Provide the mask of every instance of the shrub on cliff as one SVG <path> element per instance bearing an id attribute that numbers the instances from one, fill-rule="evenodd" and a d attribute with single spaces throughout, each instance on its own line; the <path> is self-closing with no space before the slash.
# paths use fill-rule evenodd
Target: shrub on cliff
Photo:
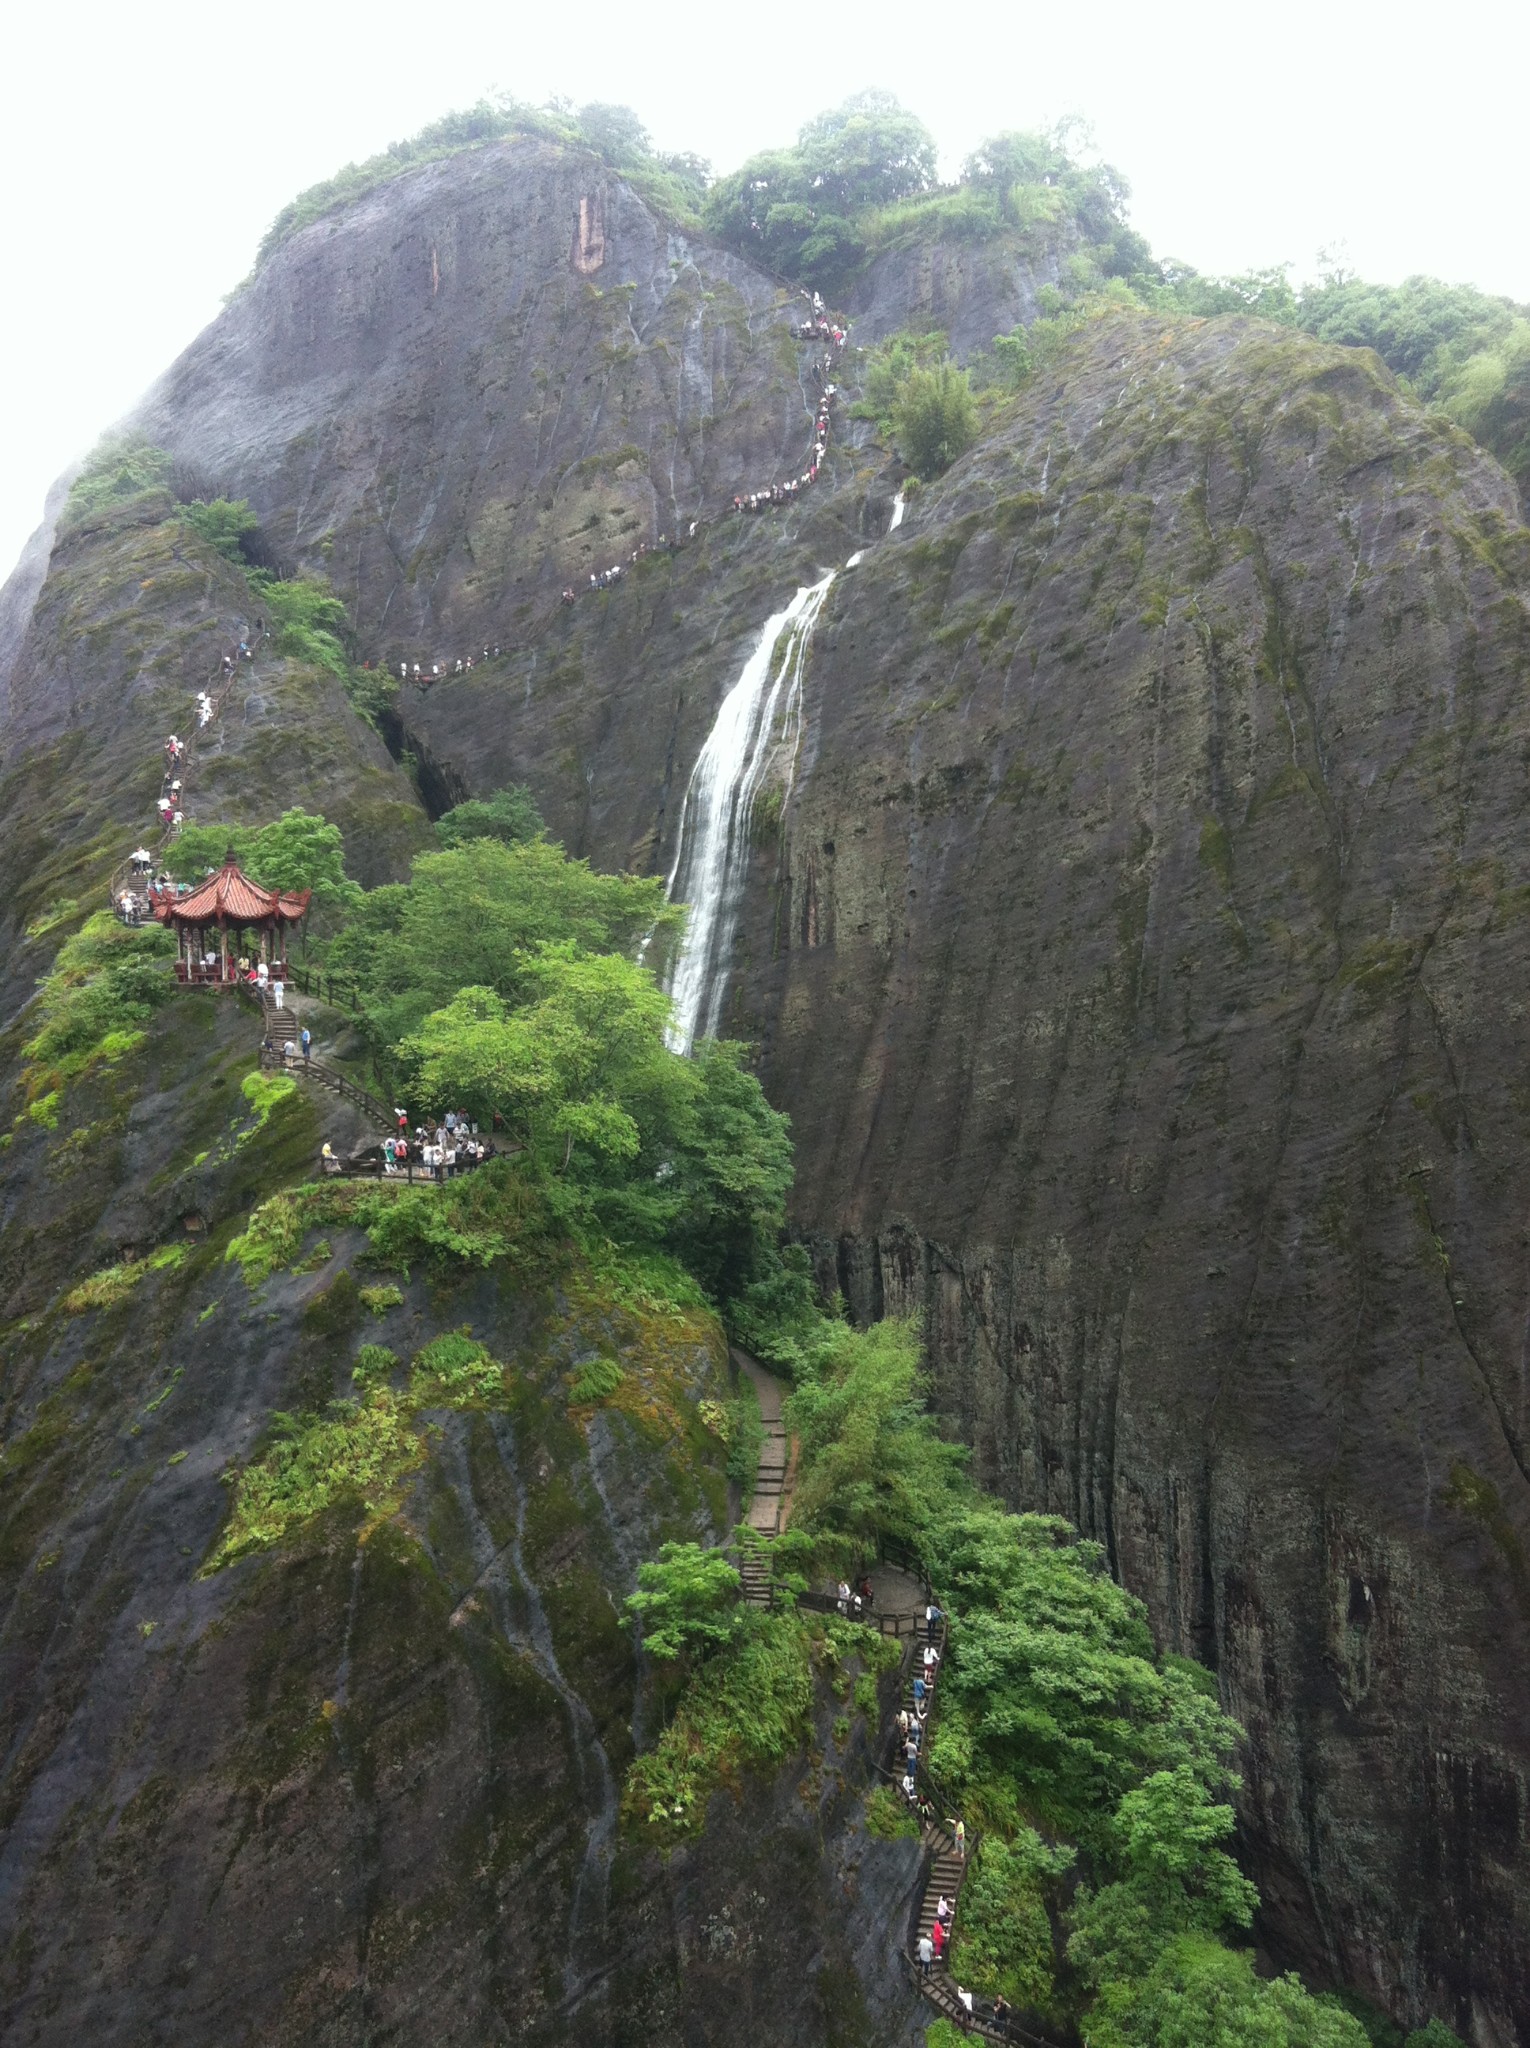
<path id="1" fill-rule="evenodd" d="M 247 542 L 258 529 L 258 522 L 245 499 L 231 500 L 219 497 L 210 501 L 196 500 L 184 508 L 185 521 L 196 533 L 228 561 L 243 565 L 248 565 Z"/>
<path id="2" fill-rule="evenodd" d="M 130 927 L 122 925 L 108 910 L 93 915 L 61 948 L 39 991 L 40 1026 L 23 1048 L 26 1058 L 44 1068 L 59 1069 L 66 1078 L 94 1060 L 114 1058 L 139 1043 L 139 1028 L 176 990 L 169 966 L 175 951 L 174 937 L 160 926 Z"/>
<path id="3" fill-rule="evenodd" d="M 967 371 L 948 361 L 932 367 L 913 370 L 902 387 L 893 416 L 896 435 L 903 458 L 920 477 L 930 479 L 945 471 L 977 438 L 977 412 Z"/>
<path id="4" fill-rule="evenodd" d="M 747 1617 L 739 1607 L 740 1574 L 718 1549 L 705 1549 L 693 1542 L 668 1542 L 662 1545 L 657 1559 L 641 1564 L 638 1573 L 638 1590 L 624 1601 L 625 1614 L 642 1623 L 644 1648 L 651 1654 L 664 1659 L 697 1658 L 735 1642 Z"/>
<path id="5" fill-rule="evenodd" d="M 469 799 L 455 806 L 436 820 L 436 837 L 445 848 L 459 847 L 474 839 L 489 838 L 508 844 L 524 843 L 544 836 L 545 826 L 530 792 L 523 784 L 497 790 L 485 799 Z"/>
<path id="6" fill-rule="evenodd" d="M 107 508 L 152 490 L 169 489 L 172 465 L 169 455 L 140 436 L 109 437 L 101 442 L 83 464 L 68 493 L 60 525 L 66 530 Z"/>

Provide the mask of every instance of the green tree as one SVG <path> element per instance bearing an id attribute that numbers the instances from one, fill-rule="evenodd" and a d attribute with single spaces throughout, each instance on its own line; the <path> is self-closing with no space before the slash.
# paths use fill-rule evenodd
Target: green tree
<path id="1" fill-rule="evenodd" d="M 1054 1974 L 1054 1946 L 1047 1896 L 1048 1886 L 1073 1863 L 1071 1849 L 1052 1850 L 1033 1829 L 1023 1828 L 1011 1842 L 992 1834 L 985 1837 L 979 1854 L 962 1887 L 961 1912 L 953 1947 L 952 1967 L 957 1979 L 989 1997 L 1000 1995 L 1017 2006 L 1042 2007 L 1051 2000 Z"/>
<path id="2" fill-rule="evenodd" d="M 888 93 L 865 91 L 803 126 L 795 148 L 761 153 L 710 188 L 706 208 L 708 219 L 725 240 L 776 268 L 832 293 L 846 281 L 867 251 L 857 220 L 869 210 L 925 192 L 934 184 L 937 153 L 930 133 Z"/>
<path id="3" fill-rule="evenodd" d="M 1089 2014 L 1087 2024 L 1093 2048 L 1369 2048 L 1360 2023 L 1332 2004 L 1313 1998 L 1293 1976 L 1263 1984 L 1254 1974 L 1249 1954 L 1231 1950 L 1202 1935 L 1188 1935 L 1167 1946 L 1145 1976 L 1105 1985 Z"/>
<path id="4" fill-rule="evenodd" d="M 245 499 L 231 500 L 219 497 L 211 501 L 196 500 L 185 507 L 183 516 L 195 532 L 227 560 L 242 565 L 250 561 L 247 544 L 258 529 L 258 522 Z"/>
<path id="5" fill-rule="evenodd" d="M 983 141 L 964 163 L 961 176 L 966 181 L 1006 190 L 1015 185 L 1051 184 L 1071 168 L 1069 158 L 1055 136 L 1033 131 L 1006 131 Z"/>
<path id="6" fill-rule="evenodd" d="M 977 413 L 967 372 L 949 361 L 930 368 L 913 370 L 902 387 L 894 414 L 894 427 L 903 458 L 916 473 L 926 479 L 938 476 L 972 444 L 977 435 Z"/>
<path id="7" fill-rule="evenodd" d="M 756 1077 L 746 1069 L 747 1047 L 733 1042 L 701 1041 L 690 1060 L 679 1062 L 664 1097 L 665 1117 L 651 1128 L 641 1164 L 650 1166 L 639 1182 L 646 1196 L 657 1190 L 663 1229 L 656 1232 L 717 1300 L 731 1300 L 773 1255 L 794 1170 L 788 1118 L 770 1107 Z M 617 1222 L 630 1211 L 626 1203 L 606 1208 L 607 1221 Z"/>
<path id="8" fill-rule="evenodd" d="M 582 1168 L 605 1169 L 638 1153 L 640 1129 L 625 1096 L 647 1092 L 665 1052 L 662 1035 L 669 1005 L 648 974 L 616 955 L 583 955 L 567 942 L 527 955 L 522 970 L 536 985 L 529 1001 L 513 1010 L 488 987 L 466 987 L 446 1007 L 429 1015 L 401 1049 L 420 1100 L 463 1104 L 485 1121 L 497 1115 L 519 1134 L 546 1170 L 566 1174 L 579 1148 Z"/>
<path id="9" fill-rule="evenodd" d="M 312 890 L 314 907 L 334 914 L 354 909 L 363 901 L 359 885 L 345 873 L 343 836 L 338 826 L 295 806 L 262 827 L 216 824 L 185 827 L 165 856 L 170 872 L 182 880 L 193 880 L 222 864 L 230 850 L 250 879 L 267 888 L 295 891 Z"/>
<path id="10" fill-rule="evenodd" d="M 560 1197 L 567 1219 L 587 1218 L 620 1244 L 662 1248 L 681 1260 L 720 1299 L 756 1269 L 781 1227 L 792 1165 L 785 1118 L 770 1109 L 738 1046 L 705 1043 L 694 1059 L 680 1058 L 663 1041 L 670 1005 L 649 971 L 614 953 L 590 954 L 564 939 L 521 954 L 513 1003 L 486 987 L 468 987 L 426 1018 L 400 1048 L 417 1100 L 464 1106 L 486 1123 L 497 1116 L 522 1138 L 540 1171 L 569 1191 Z"/>
<path id="11" fill-rule="evenodd" d="M 801 1439 L 802 1457 L 793 1516 L 802 1525 L 863 1547 L 887 1533 L 909 1541 L 923 1525 L 932 1498 L 945 1492 L 964 1455 L 959 1448 L 941 1441 L 925 1408 L 918 1325 L 890 1318 L 860 1333 L 842 1324 L 826 1324 L 820 1347 L 804 1363 L 802 1380 L 787 1405 L 788 1426 Z"/>
<path id="12" fill-rule="evenodd" d="M 613 165 L 640 161 L 652 155 L 649 136 L 635 112 L 629 107 L 604 103 L 589 103 L 579 109 L 576 118 L 579 130 L 594 149 Z"/>
<path id="13" fill-rule="evenodd" d="M 1409 379 L 1426 399 L 1434 396 L 1445 376 L 1478 352 L 1501 343 L 1512 329 L 1518 311 L 1509 300 L 1490 296 L 1470 286 L 1449 285 L 1424 276 L 1412 276 L 1397 286 L 1375 285 L 1356 278 L 1334 276 L 1302 294 L 1299 311 L 1300 324 L 1320 339 L 1375 350 L 1395 373 Z"/>
<path id="14" fill-rule="evenodd" d="M 1203 276 L 1184 266 L 1164 265 L 1162 274 L 1176 304 L 1191 315 L 1207 317 L 1228 313 L 1245 313 L 1291 325 L 1297 324 L 1301 304 L 1290 280 L 1289 265 L 1282 265 L 1231 276 Z"/>
<path id="15" fill-rule="evenodd" d="M 369 891 L 330 950 L 330 965 L 355 975 L 367 993 L 365 1029 L 378 1062 L 389 1063 L 398 1044 L 464 987 L 490 990 L 508 1004 L 519 1002 L 528 992 L 523 962 L 539 947 L 570 939 L 586 952 L 634 952 L 649 930 L 676 928 L 684 913 L 665 902 L 661 880 L 598 874 L 543 838 L 515 844 L 481 836 L 456 847 L 415 857 L 409 882 Z"/>
<path id="16" fill-rule="evenodd" d="M 643 1562 L 638 1571 L 638 1589 L 623 1602 L 626 1614 L 642 1624 L 644 1649 L 660 1659 L 697 1658 L 735 1642 L 741 1633 L 740 1575 L 718 1549 L 704 1549 L 694 1542 L 669 1542 L 662 1544 L 656 1561 Z"/>
<path id="17" fill-rule="evenodd" d="M 1112 1829 L 1115 1864 L 1125 1875 L 1095 1893 L 1082 1892 L 1074 1914 L 1068 1955 L 1087 1981 L 1097 1984 L 1145 1974 L 1165 1944 L 1187 1933 L 1218 1934 L 1226 1927 L 1248 1927 L 1258 1900 L 1256 1891 L 1218 1844 L 1232 1836 L 1236 1824 L 1231 1806 L 1214 1802 L 1196 1770 L 1187 1763 L 1155 1773 L 1121 1797 Z"/>
<path id="18" fill-rule="evenodd" d="M 443 847 L 457 847 L 477 838 L 494 838 L 510 844 L 521 843 L 542 837 L 545 828 L 530 791 L 522 784 L 495 791 L 484 799 L 469 799 L 455 806 L 436 820 L 436 833 Z"/>
<path id="19" fill-rule="evenodd" d="M 1463 364 L 1441 373 L 1439 389 L 1440 407 L 1503 463 L 1525 497 L 1530 500 L 1530 320 L 1518 319 L 1501 341 L 1481 349 Z"/>
<path id="20" fill-rule="evenodd" d="M 905 110 L 893 94 L 872 88 L 853 95 L 840 105 L 813 118 L 799 131 L 798 150 L 806 162 L 815 189 L 831 210 L 847 215 L 924 192 L 936 182 L 937 154 L 933 138 L 922 122 Z"/>

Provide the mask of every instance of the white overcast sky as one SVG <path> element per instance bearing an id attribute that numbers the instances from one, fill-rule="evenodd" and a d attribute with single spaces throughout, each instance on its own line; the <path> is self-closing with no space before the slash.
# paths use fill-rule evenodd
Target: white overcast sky
<path id="1" fill-rule="evenodd" d="M 1527 0 L 1479 0 L 1466 17 L 1372 0 L 1046 0 L 982 0 L 837 9 L 679 0 L 526 6 L 525 0 L 263 0 L 251 7 L 206 0 L 10 0 L 1 44 L 9 86 L 0 134 L 0 200 L 11 283 L 0 344 L 0 578 L 39 518 L 49 481 L 115 419 L 218 310 L 275 211 L 302 187 L 496 87 L 529 99 L 617 100 L 635 106 L 660 148 L 691 149 L 727 169 L 758 148 L 788 141 L 806 118 L 867 85 L 890 88 L 928 123 L 951 170 L 983 135 L 1080 113 L 1133 187 L 1132 219 L 1157 251 L 1217 272 L 1289 261 L 1310 275 L 1319 248 L 1341 243 L 1360 274 L 1391 282 L 1419 270 L 1530 300 L 1524 93 L 1530 37 Z"/>

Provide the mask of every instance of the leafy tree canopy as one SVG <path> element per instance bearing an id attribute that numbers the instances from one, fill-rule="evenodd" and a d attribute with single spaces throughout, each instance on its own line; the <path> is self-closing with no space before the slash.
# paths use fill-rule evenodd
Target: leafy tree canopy
<path id="1" fill-rule="evenodd" d="M 227 560 L 243 565 L 248 562 L 247 542 L 258 530 L 258 522 L 245 499 L 233 500 L 219 497 L 210 501 L 196 500 L 184 508 L 184 517 L 193 530 Z"/>
<path id="2" fill-rule="evenodd" d="M 898 395 L 893 417 L 899 448 L 910 467 L 921 477 L 929 480 L 945 471 L 977 438 L 977 412 L 967 371 L 947 360 L 929 368 L 913 368 Z"/>
<path id="3" fill-rule="evenodd" d="M 312 890 L 315 908 L 337 913 L 356 908 L 363 901 L 360 886 L 345 873 L 343 836 L 339 827 L 296 806 L 261 828 L 224 824 L 187 825 L 166 855 L 167 869 L 180 880 L 196 880 L 222 864 L 230 849 L 249 878 L 265 887 L 293 891 Z"/>
<path id="4" fill-rule="evenodd" d="M 1103 1987 L 1089 2014 L 1089 2035 L 1096 2048 L 1369 2048 L 1363 2027 L 1334 2003 L 1311 1996 L 1293 1975 L 1266 1984 L 1255 1976 L 1249 1953 L 1228 1949 L 1207 1936 L 1187 1935 L 1165 1947 L 1145 1974 L 1111 1981 Z"/>
<path id="5" fill-rule="evenodd" d="M 431 1112 L 454 1106 L 514 1134 L 555 1218 L 573 1233 L 676 1259 L 720 1302 L 772 1271 L 792 1169 L 787 1120 L 769 1107 L 739 1045 L 703 1042 L 687 1060 L 664 1042 L 671 1004 L 636 955 L 648 934 L 681 921 L 658 880 L 596 873 L 545 838 L 527 792 L 513 789 L 457 808 L 441 821 L 447 847 L 415 858 L 409 881 L 376 889 L 349 902 L 346 926 L 326 949 L 329 968 L 354 976 L 360 988 L 360 1026 L 387 1089 Z"/>
<path id="6" fill-rule="evenodd" d="M 541 946 L 572 940 L 582 951 L 633 953 L 651 928 L 674 926 L 683 914 L 664 902 L 663 885 L 658 880 L 598 874 L 545 839 L 511 844 L 485 835 L 414 859 L 409 882 L 369 891 L 330 950 L 330 966 L 356 975 L 366 993 L 367 1029 L 374 1055 L 383 1062 L 432 1010 L 450 1003 L 461 988 L 486 989 L 510 1004 L 529 993 L 523 960 Z"/>
<path id="7" fill-rule="evenodd" d="M 488 798 L 467 800 L 443 814 L 436 822 L 436 834 L 442 845 L 449 848 L 461 846 L 474 839 L 489 838 L 512 844 L 533 840 L 543 836 L 544 824 L 529 790 L 520 784 L 493 792 Z"/>
<path id="8" fill-rule="evenodd" d="M 663 1543 L 656 1560 L 643 1563 L 638 1571 L 638 1590 L 624 1601 L 626 1614 L 642 1622 L 644 1647 L 651 1655 L 668 1660 L 686 1656 L 697 1657 L 736 1641 L 741 1631 L 740 1575 L 720 1551 L 689 1542 Z"/>
<path id="9" fill-rule="evenodd" d="M 865 91 L 803 126 L 795 148 L 761 153 L 713 185 L 705 205 L 709 223 L 727 240 L 775 269 L 832 291 L 846 280 L 863 254 L 863 237 L 856 232 L 857 215 L 929 191 L 935 180 L 936 150 L 928 130 L 889 93 Z"/>

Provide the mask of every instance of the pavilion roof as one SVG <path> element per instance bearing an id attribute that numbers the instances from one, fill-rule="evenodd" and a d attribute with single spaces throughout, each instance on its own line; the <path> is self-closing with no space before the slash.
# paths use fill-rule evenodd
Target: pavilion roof
<path id="1" fill-rule="evenodd" d="M 181 896 L 171 890 L 149 892 L 154 914 L 160 922 L 180 926 L 281 924 L 298 922 L 307 912 L 312 891 L 288 892 L 265 889 L 245 876 L 231 853 L 221 868 L 190 893 Z"/>

